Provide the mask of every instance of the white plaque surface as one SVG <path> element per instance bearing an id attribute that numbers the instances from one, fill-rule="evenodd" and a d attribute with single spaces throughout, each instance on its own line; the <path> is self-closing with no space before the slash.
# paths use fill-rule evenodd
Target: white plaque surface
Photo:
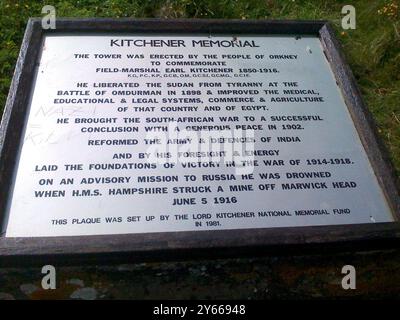
<path id="1" fill-rule="evenodd" d="M 371 223 L 394 221 L 317 37 L 264 36 L 142 35 L 65 35 L 45 36 L 13 186 L 9 202 L 6 237 L 66 236 L 279 227 Z"/>

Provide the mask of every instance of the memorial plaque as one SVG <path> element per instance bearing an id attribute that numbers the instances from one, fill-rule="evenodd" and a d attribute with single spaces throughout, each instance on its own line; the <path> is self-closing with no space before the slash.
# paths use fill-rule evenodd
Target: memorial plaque
<path id="1" fill-rule="evenodd" d="M 399 198 L 390 167 L 382 155 L 350 71 L 343 61 L 329 25 L 324 22 L 278 22 L 117 20 L 59 20 L 55 30 L 41 30 L 40 21 L 32 19 L 28 26 L 2 124 L 2 231 L 0 254 L 10 257 L 49 255 L 60 251 L 65 255 L 95 253 L 114 253 L 173 252 L 178 249 L 231 248 L 307 243 L 325 243 L 361 240 L 398 239 Z"/>

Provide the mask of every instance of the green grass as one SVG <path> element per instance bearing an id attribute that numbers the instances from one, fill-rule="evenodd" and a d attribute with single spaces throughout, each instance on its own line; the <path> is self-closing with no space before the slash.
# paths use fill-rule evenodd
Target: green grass
<path id="1" fill-rule="evenodd" d="M 0 109 L 4 106 L 27 19 L 32 16 L 41 16 L 41 7 L 47 3 L 56 7 L 58 17 L 141 17 L 186 18 L 293 19 L 329 19 L 334 25 L 348 61 L 360 86 L 364 98 L 377 123 L 379 133 L 385 143 L 395 167 L 398 177 L 400 172 L 400 10 L 392 5 L 391 10 L 387 9 L 390 4 L 400 6 L 398 1 L 379 0 L 325 1 L 318 0 L 288 1 L 266 0 L 176 0 L 165 1 L 155 0 L 129 0 L 30 1 L 0 0 L 1 15 L 0 20 L 1 33 L 0 66 Z M 357 13 L 357 30 L 343 31 L 340 26 L 342 6 L 350 3 L 355 6 Z"/>

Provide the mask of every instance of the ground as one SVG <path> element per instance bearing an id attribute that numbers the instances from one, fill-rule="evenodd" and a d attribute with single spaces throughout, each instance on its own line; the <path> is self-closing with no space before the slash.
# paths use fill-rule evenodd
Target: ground
<path id="1" fill-rule="evenodd" d="M 31 299 L 48 298 L 98 299 L 105 298 L 241 298 L 245 299 L 272 298 L 369 297 L 369 298 L 400 297 L 400 250 L 356 253 L 352 252 L 325 256 L 314 255 L 310 256 L 297 255 L 282 257 L 170 263 L 158 263 L 114 266 L 70 267 L 58 268 L 58 290 L 46 291 L 40 289 L 41 274 L 39 269 L 0 269 L 0 299 L 27 298 Z M 384 142 L 398 177 L 400 172 L 400 14 L 398 1 L 369 0 L 336 1 L 306 0 L 301 1 L 247 0 L 208 0 L 144 1 L 136 0 L 28 1 L 0 0 L 1 15 L 0 20 L 0 108 L 4 107 L 23 34 L 28 17 L 41 16 L 41 8 L 45 5 L 54 5 L 58 17 L 125 17 L 263 19 L 322 19 L 331 21 L 342 44 L 345 55 L 354 73 L 368 108 L 375 119 L 380 137 Z M 344 291 L 341 287 L 341 267 L 346 264 L 355 265 L 357 272 L 357 290 Z M 356 30 L 343 30 L 341 26 L 341 8 L 346 4 L 352 4 L 356 9 Z"/>

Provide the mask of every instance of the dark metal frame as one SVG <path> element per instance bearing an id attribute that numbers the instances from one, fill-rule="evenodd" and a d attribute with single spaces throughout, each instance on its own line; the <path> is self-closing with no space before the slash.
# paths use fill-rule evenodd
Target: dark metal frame
<path id="1" fill-rule="evenodd" d="M 191 259 L 196 257 L 222 257 L 244 255 L 257 255 L 269 252 L 304 252 L 309 250 L 321 252 L 332 250 L 351 250 L 393 246 L 398 246 L 400 238 L 400 197 L 395 175 L 384 146 L 377 137 L 374 122 L 364 104 L 351 71 L 345 61 L 331 26 L 325 21 L 276 21 L 210 20 L 108 19 L 57 19 L 55 30 L 43 30 L 40 18 L 31 18 L 28 23 L 21 48 L 0 128 L 0 225 L 5 223 L 6 208 L 24 127 L 32 86 L 35 76 L 35 67 L 40 55 L 43 34 L 64 32 L 73 33 L 109 32 L 152 33 L 251 34 L 269 35 L 274 34 L 312 35 L 319 36 L 326 56 L 335 76 L 362 142 L 396 222 L 384 223 L 330 226 L 272 228 L 256 229 L 177 232 L 91 236 L 20 238 L 7 238 L 0 234 L 0 265 L 104 263 L 149 260 Z"/>

